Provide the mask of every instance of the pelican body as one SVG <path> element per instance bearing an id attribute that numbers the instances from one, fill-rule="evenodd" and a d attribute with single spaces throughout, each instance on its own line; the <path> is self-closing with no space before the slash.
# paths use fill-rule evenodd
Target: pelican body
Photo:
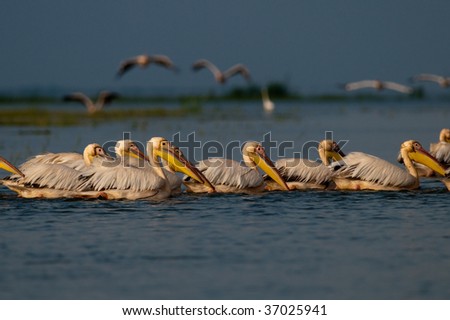
<path id="1" fill-rule="evenodd" d="M 126 166 L 122 159 L 114 165 L 107 165 L 100 168 L 96 168 L 91 172 L 85 173 L 89 177 L 80 188 L 81 191 L 88 190 L 94 190 L 102 193 L 106 199 L 113 199 L 118 200 L 122 199 L 135 200 L 140 199 L 163 200 L 174 194 L 173 180 L 168 179 L 168 171 L 163 168 L 160 159 L 167 159 L 170 165 L 187 174 L 201 183 L 204 183 L 204 179 L 195 167 L 189 164 L 182 154 L 176 151 L 174 147 L 165 139 L 160 137 L 154 137 L 147 142 L 147 156 L 138 150 L 134 143 L 131 144 L 133 153 L 133 157 L 138 160 L 130 160 Z M 118 148 L 118 154 L 126 154 L 120 149 L 130 145 L 128 141 L 120 141 Z"/>
<path id="2" fill-rule="evenodd" d="M 359 152 L 353 152 L 344 157 L 341 161 L 336 162 L 330 165 L 335 171 L 334 181 L 337 189 L 344 190 L 383 190 L 387 191 L 398 190 L 410 190 L 419 188 L 419 176 L 416 168 L 414 162 L 420 163 L 435 171 L 441 175 L 445 176 L 445 170 L 434 157 L 427 152 L 417 141 L 410 140 L 403 143 L 400 148 L 400 153 L 407 170 L 401 168 L 375 156 Z"/>
<path id="3" fill-rule="evenodd" d="M 258 171 L 258 167 L 271 177 L 276 183 L 280 184 L 282 190 L 289 190 L 289 188 L 272 162 L 267 156 L 263 147 L 258 142 L 250 141 L 243 145 L 242 150 L 245 166 L 236 161 L 222 158 L 211 158 L 200 162 L 197 166 L 199 170 L 214 187 L 217 193 L 259 193 L 266 190 L 265 181 Z M 193 180 L 188 177 L 184 177 L 184 182 L 188 192 L 192 192 L 199 193 L 208 191 L 205 185 Z"/>
<path id="4" fill-rule="evenodd" d="M 318 146 L 318 150 L 321 162 L 298 158 L 292 158 L 280 159 L 275 162 L 275 166 L 291 190 L 309 190 L 313 189 L 317 190 L 330 189 L 334 189 L 335 186 L 333 180 L 334 174 L 328 166 L 330 163 L 330 158 L 336 161 L 340 161 L 345 156 L 335 141 L 327 140 L 322 140 Z M 280 185 L 268 177 L 266 177 L 267 190 L 280 190 Z"/>
<path id="5" fill-rule="evenodd" d="M 100 165 L 101 161 L 109 157 L 100 145 L 94 143 L 88 145 L 84 150 L 83 155 L 74 153 L 62 153 L 56 154 L 52 153 L 36 156 L 19 166 L 21 174 L 15 174 L 3 180 L 2 183 L 10 189 L 18 193 L 20 197 L 29 198 L 60 198 L 64 197 L 77 198 L 97 198 L 103 196 L 97 192 L 79 192 L 78 189 L 86 178 L 83 174 L 91 167 Z"/>

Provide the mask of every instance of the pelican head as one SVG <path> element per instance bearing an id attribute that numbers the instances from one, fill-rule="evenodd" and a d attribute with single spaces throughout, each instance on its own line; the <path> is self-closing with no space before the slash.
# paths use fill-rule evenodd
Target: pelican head
<path id="1" fill-rule="evenodd" d="M 147 149 L 153 158 L 152 160 L 156 162 L 158 157 L 166 161 L 168 165 L 171 170 L 183 173 L 188 176 L 200 183 L 205 185 L 211 192 L 215 192 L 214 188 L 205 176 L 194 166 L 186 159 L 180 149 L 172 145 L 167 139 L 160 137 L 154 137 L 148 141 Z"/>
<path id="2" fill-rule="evenodd" d="M 409 140 L 401 144 L 400 150 L 400 155 L 403 160 L 403 162 L 407 156 L 411 160 L 424 165 L 428 167 L 437 173 L 443 176 L 446 176 L 445 170 L 442 166 L 437 160 L 437 159 L 430 154 L 422 147 L 420 143 L 414 140 Z"/>
<path id="3" fill-rule="evenodd" d="M 147 159 L 147 158 L 134 142 L 130 140 L 121 140 L 116 142 L 115 151 L 117 155 L 123 158 L 126 157 L 130 156 L 134 158 L 141 159 Z"/>
<path id="4" fill-rule="evenodd" d="M 450 129 L 446 128 L 445 128 L 441 130 L 439 139 L 441 143 L 442 142 L 450 143 Z"/>
<path id="5" fill-rule="evenodd" d="M 0 157 L 0 169 L 2 169 L 14 174 L 20 175 L 20 176 L 24 177 L 24 174 L 17 168 L 8 161 L 2 157 Z"/>
<path id="6" fill-rule="evenodd" d="M 323 140 L 319 143 L 318 148 L 319 155 L 321 159 L 321 160 L 325 165 L 329 165 L 330 163 L 330 159 L 333 159 L 335 161 L 341 161 L 342 159 L 345 155 L 341 150 L 337 143 L 335 141 L 331 140 Z"/>
<path id="7" fill-rule="evenodd" d="M 96 143 L 92 143 L 85 147 L 83 154 L 83 158 L 85 162 L 88 166 L 92 164 L 93 160 L 97 157 L 101 157 L 106 159 L 111 160 L 111 158 L 104 150 L 100 145 Z"/>
<path id="8" fill-rule="evenodd" d="M 266 154 L 264 149 L 261 144 L 255 141 L 248 141 L 243 145 L 242 149 L 243 159 L 247 166 L 256 170 L 256 166 L 258 166 L 275 181 L 285 190 L 290 190 L 285 181 L 275 167 L 273 163 Z"/>

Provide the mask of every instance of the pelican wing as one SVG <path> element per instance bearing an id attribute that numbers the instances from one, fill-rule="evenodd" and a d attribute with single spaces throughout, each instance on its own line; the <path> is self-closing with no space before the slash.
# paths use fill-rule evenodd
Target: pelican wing
<path id="1" fill-rule="evenodd" d="M 166 68 L 171 69 L 176 69 L 175 65 L 169 57 L 164 55 L 153 55 L 149 58 L 151 58 L 151 61 Z"/>
<path id="2" fill-rule="evenodd" d="M 85 172 L 84 176 L 88 177 L 88 178 L 79 189 L 80 191 L 93 190 L 98 191 L 115 189 L 118 190 L 128 190 L 138 192 L 161 189 L 164 185 L 165 181 L 155 173 L 153 169 L 149 168 L 139 168 L 131 166 L 125 166 L 121 163 L 111 167 L 107 166 L 95 167 L 91 168 Z"/>
<path id="3" fill-rule="evenodd" d="M 117 72 L 117 77 L 120 77 L 135 66 L 135 65 L 139 64 L 140 60 L 143 60 L 144 55 L 140 56 L 139 56 L 131 58 L 125 60 L 120 64 L 119 69 Z"/>
<path id="4" fill-rule="evenodd" d="M 440 142 L 438 143 L 434 143 L 430 145 L 430 153 L 442 164 L 446 165 L 450 165 L 450 143 L 444 142 Z"/>
<path id="5" fill-rule="evenodd" d="M 41 164 L 58 164 L 65 165 L 70 168 L 74 169 L 79 170 L 86 168 L 82 155 L 77 153 L 48 153 L 46 154 L 38 155 L 31 158 L 20 166 L 24 170 L 30 167 Z"/>
<path id="6" fill-rule="evenodd" d="M 206 68 L 210 70 L 216 78 L 221 76 L 222 74 L 222 73 L 214 64 L 209 61 L 205 59 L 201 59 L 194 62 L 194 64 L 192 66 L 193 70 L 197 71 L 201 69 Z"/>
<path id="7" fill-rule="evenodd" d="M 226 185 L 236 187 L 241 189 L 258 187 L 263 183 L 263 179 L 259 172 L 246 166 L 242 166 L 239 162 L 232 160 L 220 158 L 209 158 L 211 159 L 204 160 L 199 163 L 197 167 L 213 185 Z"/>
<path id="8" fill-rule="evenodd" d="M 347 91 L 358 90 L 358 89 L 369 88 L 377 88 L 379 82 L 376 80 L 364 80 L 360 81 L 347 83 L 344 85 L 344 89 Z"/>
<path id="9" fill-rule="evenodd" d="M 427 81 L 440 83 L 446 80 L 445 79 L 443 76 L 441 76 L 433 74 L 419 74 L 412 77 L 412 80 L 417 81 Z"/>
<path id="10" fill-rule="evenodd" d="M 231 67 L 223 73 L 225 78 L 228 78 L 233 76 L 237 74 L 241 74 L 246 80 L 249 80 L 250 78 L 250 73 L 246 66 L 245 66 L 242 64 L 238 64 Z"/>
<path id="11" fill-rule="evenodd" d="M 299 158 L 290 158 L 288 159 L 281 159 L 276 161 L 275 165 L 286 182 L 296 181 L 297 182 L 322 184 L 327 183 L 332 181 L 333 173 L 329 168 L 321 163 L 305 159 Z"/>
<path id="12" fill-rule="evenodd" d="M 85 178 L 80 171 L 68 167 L 60 164 L 51 164 L 42 163 L 24 168 L 22 172 L 24 173 L 25 177 L 21 177 L 17 175 L 10 176 L 10 180 L 16 181 L 18 184 L 31 187 L 56 189 L 61 190 L 76 190 L 83 182 Z"/>
<path id="13" fill-rule="evenodd" d="M 81 92 L 75 92 L 64 96 L 63 99 L 65 101 L 77 101 L 82 103 L 87 106 L 93 104 L 92 100 L 83 93 Z"/>
<path id="14" fill-rule="evenodd" d="M 383 82 L 383 84 L 384 88 L 396 91 L 407 94 L 411 94 L 414 90 L 411 87 L 394 82 L 388 81 Z"/>
<path id="15" fill-rule="evenodd" d="M 342 161 L 332 163 L 330 167 L 336 171 L 335 176 L 339 178 L 355 179 L 367 181 L 379 184 L 384 186 L 405 187 L 415 183 L 415 178 L 403 169 L 377 157 L 360 152 L 352 152 L 345 157 Z"/>

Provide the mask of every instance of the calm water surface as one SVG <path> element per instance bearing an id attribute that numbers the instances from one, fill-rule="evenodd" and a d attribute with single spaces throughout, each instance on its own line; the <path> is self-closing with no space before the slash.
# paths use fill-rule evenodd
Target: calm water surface
<path id="1" fill-rule="evenodd" d="M 450 299 L 450 197 L 438 180 L 423 180 L 421 190 L 408 192 L 278 192 L 259 195 L 184 195 L 159 203 L 144 201 L 92 201 L 20 199 L 7 189 L 0 186 L 0 298 L 5 299 Z M 295 148 L 286 151 L 286 156 L 301 150 L 306 141 L 323 139 L 326 131 L 332 131 L 335 140 L 348 140 L 343 151 L 357 150 L 374 154 L 394 162 L 402 141 L 415 138 L 426 147 L 437 139 L 440 129 L 448 126 L 450 109 L 443 103 L 408 102 L 392 104 L 324 105 L 278 104 L 274 115 L 264 115 L 257 104 L 229 104 L 208 106 L 201 115 L 184 119 L 157 119 L 61 128 L 0 127 L 4 139 L 0 145 L 0 154 L 19 164 L 30 155 L 46 151 L 80 151 L 87 143 L 121 139 L 122 132 L 131 132 L 132 138 L 143 142 L 156 135 L 172 138 L 177 131 L 184 137 L 193 132 L 202 143 L 210 139 L 225 143 L 234 140 L 261 140 L 268 131 L 276 141 L 293 141 Z M 194 160 L 201 159 L 201 149 L 188 155 Z M 277 150 L 271 150 L 271 158 L 278 159 Z M 231 154 L 239 160 L 239 152 Z"/>

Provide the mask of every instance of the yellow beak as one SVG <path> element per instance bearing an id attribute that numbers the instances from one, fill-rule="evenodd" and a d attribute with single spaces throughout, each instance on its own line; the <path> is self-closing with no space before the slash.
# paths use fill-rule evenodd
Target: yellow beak
<path id="1" fill-rule="evenodd" d="M 416 151 L 410 152 L 408 154 L 409 158 L 414 161 L 422 164 L 428 167 L 437 173 L 443 176 L 445 176 L 445 170 L 442 166 L 434 157 L 424 150 L 418 150 L 420 151 Z"/>
<path id="2" fill-rule="evenodd" d="M 169 164 L 170 168 L 175 171 L 180 172 L 190 177 L 200 183 L 205 185 L 211 189 L 211 191 L 215 191 L 214 187 L 204 175 L 183 156 L 181 152 L 176 152 L 173 146 L 169 146 L 171 147 L 154 150 L 155 154 L 164 160 Z"/>
<path id="3" fill-rule="evenodd" d="M 250 155 L 250 156 L 254 163 L 259 167 L 285 190 L 290 190 L 285 181 L 281 176 L 277 169 L 275 167 L 273 163 L 267 156 L 265 153 L 254 153 Z"/>
<path id="4" fill-rule="evenodd" d="M 7 171 L 21 176 L 24 177 L 24 174 L 17 168 L 8 161 L 2 157 L 0 157 L 0 168 Z"/>
<path id="5" fill-rule="evenodd" d="M 340 153 L 339 153 L 335 151 L 327 151 L 327 156 L 328 158 L 332 158 L 335 161 L 339 161 L 343 160 L 343 158 Z"/>

